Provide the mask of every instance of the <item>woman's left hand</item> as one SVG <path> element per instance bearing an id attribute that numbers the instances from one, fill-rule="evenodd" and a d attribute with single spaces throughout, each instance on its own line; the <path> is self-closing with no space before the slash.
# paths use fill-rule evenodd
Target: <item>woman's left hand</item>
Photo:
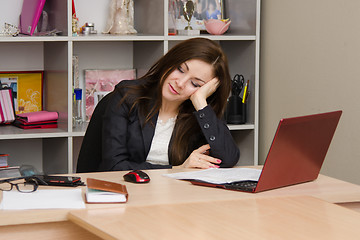
<path id="1" fill-rule="evenodd" d="M 210 149 L 210 145 L 206 144 L 193 151 L 183 164 L 179 167 L 188 168 L 200 168 L 204 169 L 211 168 L 219 168 L 219 165 L 216 165 L 221 163 L 221 160 L 219 159 L 214 158 L 208 155 L 208 150 Z"/>
<path id="2" fill-rule="evenodd" d="M 207 104 L 206 99 L 214 93 L 218 87 L 219 83 L 219 81 L 217 77 L 213 78 L 213 79 L 206 83 L 193 93 L 190 97 L 190 99 L 196 110 L 199 110 L 205 107 L 206 107 Z"/>

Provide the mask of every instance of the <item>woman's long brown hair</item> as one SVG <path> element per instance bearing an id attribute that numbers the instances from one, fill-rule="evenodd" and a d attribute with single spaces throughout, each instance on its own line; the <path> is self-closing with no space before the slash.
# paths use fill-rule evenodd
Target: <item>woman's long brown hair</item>
<path id="1" fill-rule="evenodd" d="M 231 81 L 228 66 L 227 58 L 218 44 L 211 40 L 204 38 L 192 38 L 179 43 L 171 49 L 153 65 L 145 75 L 139 79 L 144 83 L 136 86 L 130 86 L 123 100 L 127 97 L 131 96 L 135 98 L 131 109 L 139 108 L 140 112 L 146 119 L 145 123 L 148 123 L 153 116 L 159 112 L 162 102 L 161 96 L 163 83 L 170 73 L 183 63 L 191 59 L 197 59 L 213 65 L 214 73 L 214 77 L 218 78 L 220 83 L 217 89 L 207 100 L 208 105 L 211 105 L 218 118 L 222 118 L 226 105 L 227 99 L 231 89 Z M 169 156 L 171 165 L 181 165 L 187 158 L 192 149 L 189 149 L 189 142 L 194 133 L 202 132 L 193 114 L 195 110 L 190 100 L 186 100 L 180 106 L 173 134 Z M 152 99 L 155 99 L 155 104 L 151 107 L 151 102 L 153 103 Z"/>

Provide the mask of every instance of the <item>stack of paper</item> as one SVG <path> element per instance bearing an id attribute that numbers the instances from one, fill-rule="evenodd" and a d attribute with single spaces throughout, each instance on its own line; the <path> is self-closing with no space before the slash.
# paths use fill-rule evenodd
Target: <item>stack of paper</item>
<path id="1" fill-rule="evenodd" d="M 204 170 L 187 172 L 183 172 L 168 174 L 163 174 L 165 176 L 177 179 L 186 180 L 197 180 L 210 183 L 217 184 L 222 184 L 235 182 L 242 181 L 258 181 L 261 173 L 261 169 L 245 168 L 222 168 L 218 169 L 208 169 Z"/>

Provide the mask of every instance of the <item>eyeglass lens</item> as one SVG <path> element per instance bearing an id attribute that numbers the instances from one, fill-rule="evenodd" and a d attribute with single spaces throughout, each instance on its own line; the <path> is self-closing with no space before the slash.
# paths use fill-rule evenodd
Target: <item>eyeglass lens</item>
<path id="1" fill-rule="evenodd" d="M 0 184 L 0 190 L 7 191 L 11 191 L 14 186 L 19 192 L 27 193 L 28 192 L 32 192 L 36 191 L 37 187 L 37 184 L 35 183 L 25 183 L 27 182 L 21 183 L 13 183 L 5 182 Z"/>

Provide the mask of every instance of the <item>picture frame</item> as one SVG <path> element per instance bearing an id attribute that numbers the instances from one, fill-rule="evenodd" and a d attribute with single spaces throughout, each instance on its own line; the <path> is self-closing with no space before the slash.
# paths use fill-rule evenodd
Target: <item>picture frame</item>
<path id="1" fill-rule="evenodd" d="M 14 99 L 15 112 L 16 114 L 32 112 L 41 111 L 43 110 L 43 83 L 44 71 L 2 71 L 0 74 L 0 81 L 1 87 L 8 87 L 12 88 Z"/>
<path id="2" fill-rule="evenodd" d="M 204 20 L 213 19 L 224 19 L 224 0 L 192 0 L 194 3 L 194 7 L 195 7 L 193 16 L 190 23 L 191 27 L 195 30 L 206 31 L 204 23 Z M 174 31 L 172 29 L 180 30 L 184 30 L 188 24 L 184 17 L 183 8 L 184 4 L 186 4 L 187 0 L 169 0 L 169 33 Z"/>
<path id="3" fill-rule="evenodd" d="M 85 109 L 86 121 L 90 121 L 93 112 L 98 102 L 105 96 L 109 93 L 114 90 L 115 86 L 122 80 L 132 80 L 136 78 L 136 69 L 126 69 L 104 70 L 94 70 L 88 69 L 90 70 L 85 70 Z"/>

